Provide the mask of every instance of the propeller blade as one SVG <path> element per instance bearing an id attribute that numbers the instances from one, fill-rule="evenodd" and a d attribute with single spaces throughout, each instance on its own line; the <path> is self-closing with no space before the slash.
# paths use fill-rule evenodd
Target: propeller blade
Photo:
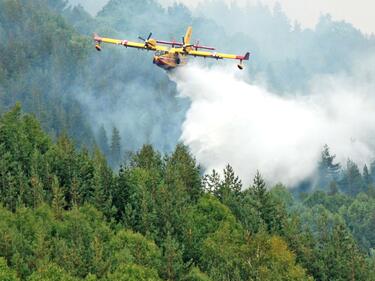
<path id="1" fill-rule="evenodd" d="M 185 44 L 185 37 L 182 37 L 182 40 L 184 46 Z"/>
<path id="2" fill-rule="evenodd" d="M 138 37 L 139 39 L 143 41 L 145 41 L 147 40 L 139 36 Z"/>
<path id="3" fill-rule="evenodd" d="M 151 38 L 152 34 L 152 32 L 150 32 L 149 37 L 148 35 L 147 40 L 149 40 Z"/>

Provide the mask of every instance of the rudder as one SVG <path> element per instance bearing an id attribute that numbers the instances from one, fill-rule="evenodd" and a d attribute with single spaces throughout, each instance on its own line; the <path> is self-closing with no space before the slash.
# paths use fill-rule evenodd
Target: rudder
<path id="1" fill-rule="evenodd" d="M 184 37 L 184 43 L 185 45 L 189 45 L 190 43 L 191 38 L 192 34 L 192 28 L 193 27 L 189 26 Z"/>

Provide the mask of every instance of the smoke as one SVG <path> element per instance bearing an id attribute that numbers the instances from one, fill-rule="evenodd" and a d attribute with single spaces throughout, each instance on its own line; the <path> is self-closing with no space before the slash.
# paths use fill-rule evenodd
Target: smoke
<path id="1" fill-rule="evenodd" d="M 323 145 L 328 144 L 333 152 L 337 154 L 337 160 L 344 164 L 348 157 L 359 164 L 371 161 L 374 151 L 375 121 L 375 99 L 364 89 L 350 87 L 351 81 L 343 78 L 321 77 L 311 84 L 311 95 L 300 97 L 282 97 L 272 93 L 257 85 L 246 82 L 247 77 L 233 68 L 210 68 L 191 65 L 171 75 L 171 79 L 175 81 L 181 97 L 185 97 L 191 99 L 191 105 L 187 112 L 182 128 L 181 140 L 190 147 L 197 159 L 208 171 L 212 169 L 221 169 L 229 162 L 247 184 L 258 169 L 272 183 L 280 182 L 292 186 L 314 175 Z"/>
<path id="2" fill-rule="evenodd" d="M 329 100 L 334 112 L 345 91 L 346 83 L 327 81 L 323 88 L 321 79 L 309 86 L 310 78 L 326 73 L 336 75 L 342 71 L 352 76 L 353 62 L 374 53 L 375 40 L 364 36 L 350 25 L 333 21 L 328 17 L 323 17 L 315 30 L 303 30 L 294 26 L 281 10 L 273 10 L 261 5 L 249 5 L 245 8 L 234 5 L 227 6 L 221 1 L 208 2 L 201 6 L 200 13 L 192 12 L 184 6 L 178 4 L 164 9 L 155 0 L 112 0 L 88 25 L 87 18 L 80 19 L 75 15 L 69 19 L 81 30 L 94 30 L 104 36 L 133 40 L 152 31 L 154 37 L 168 40 L 184 34 L 187 25 L 193 25 L 193 40 L 202 39 L 202 44 L 212 45 L 221 51 L 242 54 L 249 50 L 255 55 L 245 71 L 249 75 L 263 78 L 273 93 L 269 93 L 262 87 L 245 83 L 247 76 L 235 76 L 233 70 L 219 69 L 196 69 L 188 67 L 174 77 L 181 93 L 191 99 L 192 105 L 183 126 L 184 117 L 190 105 L 188 99 L 176 99 L 176 85 L 170 81 L 164 71 L 152 65 L 152 54 L 105 45 L 100 54 L 93 50 L 79 84 L 76 97 L 81 104 L 99 143 L 99 129 L 103 124 L 109 140 L 113 126 L 120 130 L 122 151 L 135 150 L 145 143 L 149 143 L 162 152 L 172 151 L 181 135 L 183 141 L 192 147 L 198 159 L 209 169 L 213 167 L 221 168 L 228 162 L 234 165 L 244 179 L 251 179 L 256 168 L 271 178 L 293 184 L 313 173 L 322 146 L 327 142 L 344 163 L 348 155 L 355 160 L 360 158 L 348 153 L 348 147 L 357 146 L 358 155 L 366 155 L 359 164 L 368 160 L 370 145 L 354 134 L 348 134 L 344 123 L 343 132 L 330 126 L 340 126 L 329 118 Z M 282 94 L 307 93 L 310 89 L 317 94 L 309 98 L 279 98 L 275 93 Z M 342 143 L 331 139 L 338 130 L 342 134 Z M 345 111 L 341 120 L 351 123 Z M 95 2 L 79 0 L 81 4 Z M 357 86 L 350 92 L 357 93 Z M 194 129 L 202 129 L 195 135 Z M 189 92 L 196 87 L 196 92 Z M 356 130 L 356 125 L 349 124 Z"/>
<path id="3" fill-rule="evenodd" d="M 98 12 L 107 4 L 109 0 L 69 0 L 68 2 L 72 5 L 74 6 L 80 4 L 78 5 L 82 5 L 90 14 L 94 15 Z"/>

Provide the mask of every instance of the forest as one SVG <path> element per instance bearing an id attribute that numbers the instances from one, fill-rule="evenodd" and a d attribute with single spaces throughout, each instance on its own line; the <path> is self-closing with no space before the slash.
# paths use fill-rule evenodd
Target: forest
<path id="1" fill-rule="evenodd" d="M 270 46 L 269 39 L 250 24 L 253 37 L 231 35 L 212 18 L 193 15 L 182 4 L 165 9 L 152 0 L 112 0 L 95 16 L 91 16 L 81 7 L 70 7 L 65 0 L 1 0 L 0 6 L 0 195 L 0 280 L 8 281 L 23 280 L 181 280 L 185 281 L 294 280 L 375 280 L 375 162 L 361 167 L 349 159 L 345 166 L 338 163 L 328 144 L 322 150 L 316 177 L 294 188 L 281 184 L 269 185 L 260 171 L 241 180 L 229 163 L 220 171 L 205 171 L 184 144 L 178 142 L 181 126 L 188 104 L 186 100 L 176 99 L 176 87 L 161 71 L 153 71 L 147 63 L 151 58 L 115 50 L 105 53 L 98 59 L 90 41 L 92 31 L 134 36 L 151 30 L 165 37 L 185 32 L 185 23 L 191 23 L 220 48 L 228 40 L 241 43 L 250 42 L 260 55 L 247 71 L 265 77 L 270 88 L 284 96 L 289 91 L 307 91 L 309 77 L 323 73 L 349 73 L 353 70 L 350 66 L 363 55 L 374 51 L 375 39 L 364 35 L 347 23 L 333 22 L 328 15 L 323 17 L 315 30 L 300 30 L 296 24 L 290 33 L 290 24 L 280 10 L 270 11 L 261 6 L 250 7 L 244 17 L 257 14 L 257 20 L 278 34 L 287 33 L 291 40 L 279 42 L 279 54 L 272 48 L 261 49 L 256 46 Z M 324 39 L 326 60 L 318 60 L 314 42 Z M 339 59 L 348 47 L 352 50 L 350 58 Z M 300 53 L 312 53 L 301 62 Z M 172 22 L 173 31 L 162 28 Z M 215 28 L 224 36 L 210 33 Z M 143 21 L 152 17 L 155 22 Z M 293 42 L 298 48 L 287 46 Z M 212 6 L 210 11 L 221 11 Z M 139 17 L 130 17 L 135 11 Z"/>
<path id="2" fill-rule="evenodd" d="M 42 129 L 35 117 L 21 112 L 22 107 L 18 104 L 0 118 L 0 217 L 0 280 L 374 280 L 375 274 L 375 189 L 373 171 L 361 174 L 354 163 L 350 163 L 341 178 L 337 178 L 340 169 L 326 146 L 319 165 L 321 171 L 320 184 L 324 189 L 308 193 L 293 194 L 281 184 L 269 188 L 259 172 L 255 174 L 251 186 L 244 186 L 230 165 L 226 166 L 221 175 L 215 170 L 205 176 L 186 146 L 178 144 L 172 153 L 162 155 L 150 145 L 145 145 L 122 164 L 118 172 L 114 172 L 99 149 L 76 148 L 73 141 L 64 133 L 54 141 Z"/>

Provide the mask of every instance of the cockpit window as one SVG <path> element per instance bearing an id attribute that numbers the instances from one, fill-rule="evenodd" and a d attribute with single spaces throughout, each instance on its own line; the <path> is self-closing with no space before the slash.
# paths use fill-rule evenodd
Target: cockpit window
<path id="1" fill-rule="evenodd" d="M 167 53 L 164 51 L 159 50 L 155 52 L 156 57 L 157 56 L 161 56 Z"/>

